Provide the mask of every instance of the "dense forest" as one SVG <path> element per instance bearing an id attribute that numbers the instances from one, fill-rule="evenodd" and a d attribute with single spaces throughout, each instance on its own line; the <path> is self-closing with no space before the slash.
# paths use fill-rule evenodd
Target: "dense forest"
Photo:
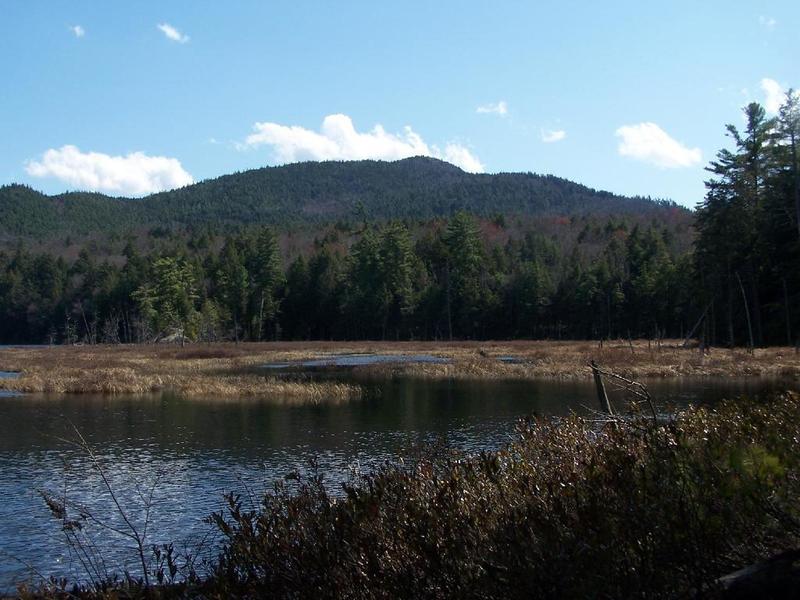
<path id="1" fill-rule="evenodd" d="M 705 200 L 697 211 L 696 226 L 699 234 L 695 252 L 695 286 L 698 291 L 696 308 L 704 314 L 705 335 L 711 343 L 736 344 L 754 346 L 779 343 L 790 344 L 797 339 L 800 315 L 800 183 L 797 143 L 800 136 L 800 108 L 797 94 L 790 90 L 776 118 L 767 118 L 764 108 L 756 102 L 744 108 L 745 124 L 743 131 L 732 125 L 726 126 L 733 148 L 721 150 L 707 169 L 711 174 Z"/>
<path id="2" fill-rule="evenodd" d="M 114 219 L 136 231 L 152 219 L 159 224 L 139 236 L 112 233 L 102 242 L 88 240 L 80 251 L 67 239 L 60 250 L 33 251 L 26 240 L 0 254 L 0 341 L 7 343 L 146 342 L 183 335 L 192 340 L 542 338 L 682 337 L 693 332 L 708 344 L 792 344 L 800 326 L 800 181 L 796 143 L 800 128 L 796 96 L 789 95 L 778 117 L 769 120 L 760 104 L 746 106 L 744 131 L 728 125 L 732 148 L 721 150 L 709 167 L 708 195 L 694 215 L 667 203 L 618 198 L 555 178 L 530 175 L 474 176 L 429 158 L 396 162 L 308 163 L 229 176 L 136 201 L 115 200 L 93 194 L 68 195 L 57 201 L 20 186 L 3 188 L 1 224 L 7 232 L 50 235 L 72 231 L 87 210 L 86 231 Z M 326 215 L 328 225 L 308 223 L 293 234 L 289 223 L 299 215 Z"/>
<path id="3" fill-rule="evenodd" d="M 0 187 L 0 241 L 21 236 L 39 238 L 130 231 L 138 228 L 194 226 L 208 224 L 219 226 L 262 224 L 282 229 L 305 225 L 321 225 L 341 220 L 362 219 L 378 222 L 405 218 L 426 219 L 452 215 L 460 209 L 482 217 L 497 214 L 542 215 L 585 214 L 604 215 L 639 214 L 658 215 L 678 208 L 671 202 L 654 202 L 645 198 L 629 198 L 591 189 L 558 177 L 518 173 L 492 174 L 471 174 L 445 162 L 430 158 L 417 157 L 398 161 L 310 162 L 263 168 L 230 175 L 138 199 L 110 198 L 101 194 L 75 192 L 49 197 L 25 186 L 17 185 Z"/>
<path id="4" fill-rule="evenodd" d="M 689 225 L 684 218 L 668 227 L 656 221 L 639 223 L 642 219 L 555 219 L 548 223 L 508 224 L 502 216 L 488 221 L 461 211 L 450 218 L 413 223 L 401 222 L 331 227 L 283 264 L 287 240 L 263 225 L 221 238 L 204 231 L 156 238 L 154 248 L 142 253 L 131 239 L 116 242 L 124 246 L 118 256 L 104 258 L 93 243 L 81 250 L 74 262 L 48 253 L 28 253 L 22 243 L 11 253 L 0 253 L 0 338 L 5 342 L 144 342 L 182 331 L 191 339 L 431 339 L 509 337 L 603 337 L 621 335 L 678 335 L 686 327 L 689 303 L 683 292 L 690 286 Z"/>

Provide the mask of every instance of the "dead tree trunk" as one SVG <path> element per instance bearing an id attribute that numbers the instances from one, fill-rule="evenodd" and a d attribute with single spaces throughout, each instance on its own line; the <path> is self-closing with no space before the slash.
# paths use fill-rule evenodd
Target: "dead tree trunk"
<path id="1" fill-rule="evenodd" d="M 602 378 L 600 371 L 595 361 L 591 361 L 590 365 L 592 369 L 597 392 L 597 394 L 601 409 L 606 413 L 613 416 L 613 412 Z"/>
<path id="2" fill-rule="evenodd" d="M 451 286 L 450 267 L 448 261 L 446 269 L 446 301 L 447 319 L 449 341 L 453 341 L 452 311 L 451 304 Z"/>
<path id="3" fill-rule="evenodd" d="M 263 312 L 265 299 L 264 297 L 264 293 L 262 290 L 261 294 L 259 312 L 259 323 L 258 327 L 259 327 L 257 339 L 260 343 L 262 341 L 263 321 Z"/>
<path id="4" fill-rule="evenodd" d="M 782 284 L 784 297 L 785 314 L 786 324 L 787 346 L 792 346 L 791 320 L 790 315 L 790 310 L 788 290 L 786 281 L 785 276 L 782 280 Z"/>
<path id="5" fill-rule="evenodd" d="M 763 346 L 763 335 L 762 316 L 760 296 L 756 269 L 751 259 L 749 268 L 750 274 L 750 282 L 753 326 L 754 334 L 754 339 L 758 346 Z"/>
<path id="6" fill-rule="evenodd" d="M 697 330 L 705 318 L 708 311 L 712 304 L 713 303 L 709 303 L 704 310 L 696 323 L 684 340 L 682 346 L 686 347 L 689 341 Z"/>
<path id="7" fill-rule="evenodd" d="M 753 331 L 750 316 L 750 312 L 746 294 L 741 278 L 737 270 L 736 275 L 738 281 L 742 296 L 745 309 L 746 318 L 748 329 L 750 346 L 751 352 L 754 347 Z"/>
<path id="8" fill-rule="evenodd" d="M 728 285 L 727 320 L 729 343 L 730 348 L 735 347 L 736 343 L 733 322 L 734 288 L 734 285 L 729 272 L 728 277 Z"/>

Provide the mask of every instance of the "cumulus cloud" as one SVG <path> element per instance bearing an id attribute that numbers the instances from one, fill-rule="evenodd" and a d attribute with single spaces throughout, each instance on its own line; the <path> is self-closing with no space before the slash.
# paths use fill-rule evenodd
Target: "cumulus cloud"
<path id="1" fill-rule="evenodd" d="M 763 78 L 760 84 L 761 88 L 764 93 L 764 107 L 767 112 L 774 115 L 778 113 L 781 107 L 786 101 L 787 90 L 781 84 L 774 80 L 769 78 Z M 800 91 L 795 91 L 794 97 L 800 98 Z"/>
<path id="2" fill-rule="evenodd" d="M 307 160 L 358 160 L 363 159 L 396 160 L 413 156 L 428 156 L 443 159 L 469 172 L 484 172 L 484 166 L 468 148 L 456 143 L 448 143 L 443 151 L 434 145 L 429 145 L 410 127 L 406 126 L 401 134 L 388 133 L 379 123 L 368 132 L 357 132 L 349 115 L 333 114 L 325 117 L 319 132 L 296 126 L 288 126 L 270 122 L 256 122 L 253 127 L 254 132 L 247 137 L 240 148 L 272 147 L 276 162 L 285 163 Z"/>
<path id="3" fill-rule="evenodd" d="M 461 168 L 465 171 L 473 173 L 484 173 L 485 167 L 480 161 L 470 150 L 463 146 L 455 143 L 451 143 L 446 145 L 443 155 L 434 145 L 433 150 L 433 155 Z"/>
<path id="4" fill-rule="evenodd" d="M 77 189 L 102 192 L 126 196 L 139 196 L 184 186 L 193 183 L 193 177 L 184 170 L 177 159 L 158 156 L 148 156 L 140 151 L 123 156 L 115 156 L 94 152 L 83 153 L 74 145 L 66 145 L 58 149 L 48 149 L 39 160 L 29 161 L 26 165 L 26 172 L 35 177 L 53 177 L 62 181 Z"/>
<path id="5" fill-rule="evenodd" d="M 506 102 L 502 100 L 496 103 L 490 103 L 483 105 L 477 107 L 476 112 L 480 114 L 495 114 L 503 117 L 508 114 L 508 106 Z"/>
<path id="6" fill-rule="evenodd" d="M 85 33 L 85 29 L 80 25 L 73 25 L 75 26 L 70 26 L 70 31 L 78 38 L 84 37 Z"/>
<path id="7" fill-rule="evenodd" d="M 167 38 L 171 40 L 182 44 L 187 43 L 190 39 L 188 35 L 184 34 L 177 29 L 171 25 L 167 23 L 162 23 L 157 25 L 157 27 Z"/>
<path id="8" fill-rule="evenodd" d="M 616 130 L 615 135 L 621 139 L 617 148 L 620 155 L 633 158 L 663 168 L 693 167 L 702 161 L 701 149 L 697 148 L 688 148 L 671 137 L 655 123 L 646 122 L 633 125 L 625 125 Z"/>
<path id="9" fill-rule="evenodd" d="M 560 141 L 566 138 L 566 131 L 562 130 L 541 130 L 540 135 L 542 141 L 546 143 L 552 143 Z"/>
<path id="10" fill-rule="evenodd" d="M 772 30 L 776 27 L 777 23 L 776 19 L 770 16 L 761 15 L 759 18 L 759 24 L 763 27 L 768 30 Z"/>

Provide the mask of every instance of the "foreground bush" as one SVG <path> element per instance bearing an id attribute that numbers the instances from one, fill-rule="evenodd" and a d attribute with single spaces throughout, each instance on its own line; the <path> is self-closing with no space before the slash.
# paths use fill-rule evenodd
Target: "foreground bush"
<path id="1" fill-rule="evenodd" d="M 162 594 L 212 597 L 481 598 L 600 598 L 714 596 L 718 577 L 787 548 L 797 547 L 800 540 L 800 451 L 800 395 L 787 393 L 763 404 L 745 401 L 688 410 L 664 426 L 640 420 L 598 427 L 575 416 L 555 422 L 538 420 L 521 425 L 513 443 L 499 452 L 470 456 L 450 451 L 436 457 L 418 457 L 409 465 L 389 465 L 344 487 L 344 496 L 331 496 L 319 474 L 278 484 L 257 510 L 245 510 L 237 497 L 229 497 L 229 511 L 211 518 L 224 535 L 224 547 L 209 576 L 200 583 L 160 590 Z"/>
<path id="2" fill-rule="evenodd" d="M 517 439 L 501 452 L 469 457 L 454 453 L 434 459 L 420 459 L 408 468 L 391 465 L 345 488 L 345 499 L 330 497 L 318 475 L 302 481 L 294 492 L 279 485 L 257 512 L 245 512 L 236 498 L 231 498 L 230 514 L 214 518 L 228 540 L 209 584 L 211 594 L 244 596 L 389 597 L 601 597 L 670 596 L 713 590 L 717 577 L 799 542 L 798 520 L 800 401 L 789 393 L 766 404 L 730 403 L 713 410 L 691 409 L 663 428 L 640 422 L 607 426 L 601 432 L 576 416 L 559 422 L 530 421 L 520 428 Z"/>

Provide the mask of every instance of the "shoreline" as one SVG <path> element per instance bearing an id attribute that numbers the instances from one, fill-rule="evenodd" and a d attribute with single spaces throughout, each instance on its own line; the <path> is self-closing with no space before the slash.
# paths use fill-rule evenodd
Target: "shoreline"
<path id="1" fill-rule="evenodd" d="M 631 342 L 570 342 L 540 341 L 426 342 L 290 342 L 190 344 L 184 347 L 168 345 L 114 345 L 0 348 L 0 371 L 20 371 L 17 378 L 0 379 L 0 390 L 28 393 L 105 394 L 138 394 L 172 390 L 187 397 L 213 396 L 226 397 L 277 397 L 315 403 L 359 399 L 363 390 L 356 384 L 328 381 L 297 381 L 280 377 L 286 373 L 294 373 L 298 370 L 258 368 L 273 363 L 288 364 L 290 368 L 302 361 L 352 355 L 428 355 L 448 362 L 385 362 L 347 367 L 357 376 L 477 379 L 549 379 L 570 380 L 590 378 L 589 360 L 632 379 L 651 379 L 681 377 L 743 377 L 800 380 L 800 355 L 791 347 L 758 348 L 751 354 L 744 349 L 709 348 L 702 354 L 698 348 L 681 348 L 679 340 L 666 340 L 659 345 L 643 340 Z"/>

